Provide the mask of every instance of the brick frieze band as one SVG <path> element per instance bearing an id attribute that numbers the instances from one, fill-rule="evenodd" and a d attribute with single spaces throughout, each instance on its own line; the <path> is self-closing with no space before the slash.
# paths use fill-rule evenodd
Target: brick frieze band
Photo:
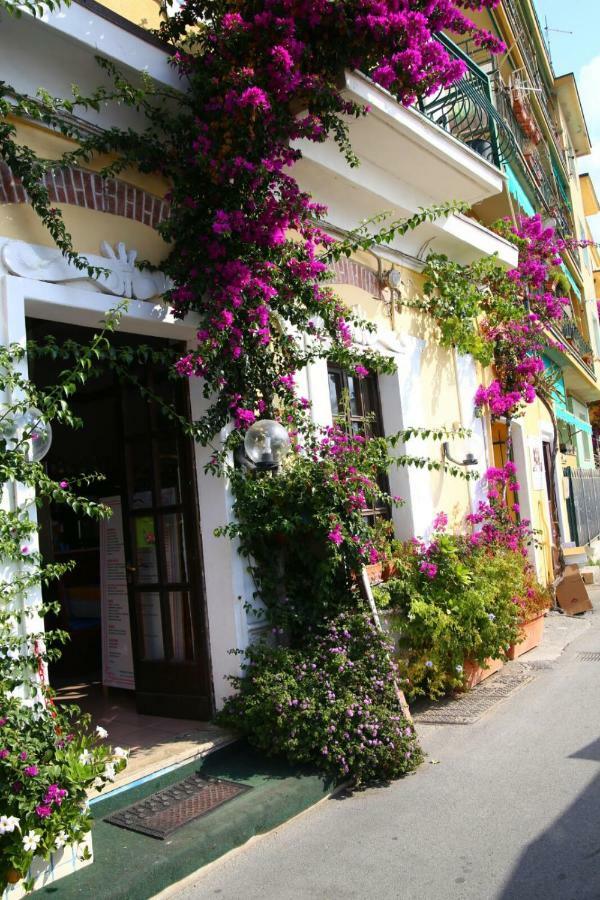
<path id="1" fill-rule="evenodd" d="M 161 198 L 131 184 L 116 178 L 102 176 L 96 173 L 73 167 L 55 169 L 44 174 L 44 183 L 48 191 L 51 202 L 66 204 L 112 214 L 136 221 L 154 228 L 167 217 L 169 210 L 169 203 Z M 29 199 L 21 182 L 4 162 L 0 162 L 0 203 L 28 203 Z"/>

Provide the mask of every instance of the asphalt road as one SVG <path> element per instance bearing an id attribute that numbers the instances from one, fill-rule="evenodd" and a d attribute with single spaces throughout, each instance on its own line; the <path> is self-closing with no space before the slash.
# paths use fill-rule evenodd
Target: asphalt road
<path id="1" fill-rule="evenodd" d="M 600 900 L 600 616 L 598 612 L 554 663 L 472 725 L 420 726 L 421 741 L 430 756 L 417 773 L 391 786 L 325 802 L 277 830 L 254 841 L 173 889 L 169 895 L 188 900 L 351 900 L 582 900 Z M 598 661 L 581 661 L 578 653 L 598 650 Z"/>

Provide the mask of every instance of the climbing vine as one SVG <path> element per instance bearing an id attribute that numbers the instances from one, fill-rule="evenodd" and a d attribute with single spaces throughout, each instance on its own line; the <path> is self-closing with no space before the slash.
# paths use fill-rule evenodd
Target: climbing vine
<path id="1" fill-rule="evenodd" d="M 442 345 L 470 354 L 484 366 L 493 364 L 495 377 L 489 385 L 479 387 L 474 403 L 482 411 L 487 408 L 494 417 L 515 417 L 537 398 L 549 404 L 553 389 L 552 379 L 545 370 L 542 354 L 550 347 L 561 348 L 561 343 L 550 337 L 549 330 L 561 322 L 570 300 L 559 292 L 565 281 L 560 278 L 561 254 L 568 248 L 581 246 L 581 241 L 560 239 L 552 227 L 544 226 L 540 214 L 521 218 L 516 226 L 506 220 L 496 223 L 495 230 L 516 245 L 519 251 L 517 267 L 507 270 L 494 258 L 483 259 L 468 265 L 461 265 L 439 255 L 430 255 L 425 270 L 424 296 L 410 304 L 429 313 L 439 325 Z"/>
<path id="2" fill-rule="evenodd" d="M 73 568 L 75 563 L 46 563 L 37 549 L 35 506 L 52 503 L 66 505 L 78 515 L 101 519 L 110 511 L 81 493 L 101 474 L 85 472 L 57 481 L 48 476 L 36 450 L 46 440 L 51 421 L 74 428 L 81 424 L 71 410 L 70 399 L 89 378 L 108 345 L 108 335 L 117 327 L 122 311 L 118 308 L 109 315 L 103 329 L 86 345 L 79 345 L 70 366 L 64 369 L 56 385 L 42 391 L 21 374 L 27 348 L 17 344 L 0 348 L 0 387 L 5 399 L 0 415 L 0 481 L 4 501 L 0 514 L 0 554 L 2 565 L 0 617 L 0 888 L 25 878 L 25 888 L 31 887 L 27 872 L 34 856 L 48 857 L 69 844 L 84 858 L 90 854 L 84 840 L 92 822 L 87 807 L 87 792 L 113 781 L 126 762 L 127 750 L 106 744 L 107 733 L 101 726 L 92 731 L 89 716 L 82 715 L 78 707 L 54 703 L 54 694 L 47 681 L 47 665 L 60 655 L 60 646 L 68 635 L 58 630 L 48 631 L 43 628 L 44 615 L 59 611 L 60 604 L 50 590 L 44 591 Z"/>
<path id="3" fill-rule="evenodd" d="M 359 69 L 406 105 L 461 78 L 465 64 L 450 57 L 435 35 L 443 29 L 471 38 L 496 53 L 503 45 L 467 18 L 468 11 L 494 7 L 498 0 L 238 0 L 190 0 L 159 31 L 174 48 L 173 64 L 181 78 L 182 91 L 130 83 L 106 61 L 100 62 L 114 83 L 85 98 L 75 89 L 72 99 L 57 100 L 41 89 L 36 98 L 24 97 L 4 83 L 0 95 L 0 154 L 26 188 L 30 202 L 67 258 L 93 275 L 98 273 L 75 251 L 59 210 L 51 206 L 42 176 L 53 167 L 90 164 L 99 154 L 109 153 L 113 160 L 102 172 L 113 176 L 132 164 L 141 172 L 163 175 L 169 182 L 170 215 L 159 229 L 171 248 L 163 267 L 174 283 L 165 298 L 177 317 L 197 316 L 197 347 L 175 363 L 180 377 L 201 377 L 209 411 L 193 427 L 194 437 L 206 444 L 230 421 L 241 432 L 260 416 L 286 417 L 303 448 L 288 476 L 276 485 L 233 476 L 243 549 L 250 548 L 249 531 L 258 525 L 244 516 L 244 502 L 258 504 L 272 491 L 289 491 L 271 499 L 287 506 L 301 489 L 311 496 L 309 475 L 329 504 L 298 511 L 294 525 L 323 536 L 324 584 L 307 581 L 301 609 L 281 620 L 281 602 L 271 604 L 272 627 L 288 629 L 294 639 L 294 614 L 304 623 L 320 604 L 312 635 L 297 650 L 311 666 L 333 650 L 353 665 L 334 660 L 344 677 L 344 709 L 361 712 L 368 703 L 365 685 L 347 676 L 363 651 L 370 641 L 378 662 L 371 670 L 373 691 L 381 693 L 382 717 L 369 723 L 370 736 L 355 740 L 349 754 L 344 754 L 342 719 L 320 725 L 336 728 L 335 772 L 373 778 L 380 746 L 388 757 L 382 774 L 401 775 L 418 756 L 412 732 L 393 706 L 394 671 L 385 646 L 378 645 L 362 609 L 359 623 L 335 602 L 341 593 L 354 598 L 353 573 L 378 552 L 362 516 L 364 502 L 381 489 L 375 476 L 386 460 L 383 446 L 375 441 L 360 442 L 334 429 L 314 444 L 306 420 L 307 399 L 298 396 L 293 376 L 316 359 L 328 358 L 360 376 L 393 368 L 391 361 L 355 342 L 356 329 L 373 329 L 347 309 L 328 286 L 331 262 L 377 243 L 389 243 L 426 221 L 463 208 L 454 202 L 423 210 L 402 221 L 379 219 L 365 223 L 342 241 L 334 241 L 327 232 L 327 210 L 302 190 L 294 175 L 303 142 L 334 141 L 350 166 L 358 164 L 350 143 L 351 120 L 368 114 L 367 108 L 347 98 L 342 79 L 347 68 Z M 40 159 L 17 140 L 14 118 L 24 117 L 48 125 L 77 142 L 77 147 L 55 160 Z M 109 128 L 91 136 L 72 114 L 113 102 L 125 103 L 143 113 L 148 126 L 139 133 Z M 266 594 L 283 602 L 290 579 L 275 578 L 264 557 L 257 565 L 257 579 Z M 521 371 L 505 390 L 524 400 L 535 372 Z M 62 491 L 69 503 L 69 488 L 47 484 L 36 468 L 35 485 L 40 495 Z M 503 338 L 489 323 L 483 327 L 493 344 L 497 367 Z M 524 282 L 514 287 L 514 298 L 537 282 L 535 272 L 522 270 Z M 278 670 L 265 650 L 264 667 L 277 683 Z M 252 707 L 252 674 L 240 689 Z M 302 752 L 314 759 L 315 739 L 309 735 Z M 13 455 L 8 478 L 21 476 Z M 81 512 L 103 513 L 76 499 Z M 265 535 L 278 539 L 263 515 Z M 30 576 L 38 582 L 45 577 L 39 569 Z M 538 240 L 529 233 L 520 240 Z"/>

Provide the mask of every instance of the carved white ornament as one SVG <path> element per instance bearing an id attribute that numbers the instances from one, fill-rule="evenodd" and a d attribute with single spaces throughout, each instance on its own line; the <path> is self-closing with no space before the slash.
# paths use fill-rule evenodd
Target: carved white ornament
<path id="1" fill-rule="evenodd" d="M 3 245 L 0 251 L 0 259 L 10 273 L 17 276 L 54 283 L 83 282 L 92 283 L 104 292 L 117 296 L 142 300 L 148 300 L 162 294 L 172 285 L 163 273 L 140 270 L 135 265 L 137 250 L 127 250 L 123 242 L 117 243 L 115 249 L 106 241 L 100 242 L 102 256 L 83 254 L 91 266 L 101 268 L 108 271 L 97 276 L 90 277 L 85 270 L 81 270 L 64 258 L 58 249 L 29 244 L 18 240 L 10 240 Z"/>

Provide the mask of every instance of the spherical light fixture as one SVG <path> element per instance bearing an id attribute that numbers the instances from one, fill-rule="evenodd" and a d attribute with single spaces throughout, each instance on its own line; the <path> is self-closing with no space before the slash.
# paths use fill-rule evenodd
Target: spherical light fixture
<path id="1" fill-rule="evenodd" d="M 258 420 L 246 432 L 244 440 L 244 448 L 247 456 L 254 464 L 257 470 L 268 471 L 277 470 L 290 449 L 290 440 L 287 431 L 279 422 L 272 420 Z"/>
<path id="2" fill-rule="evenodd" d="M 401 271 L 392 268 L 383 273 L 383 277 L 385 284 L 393 290 L 400 291 L 403 286 L 403 281 Z"/>
<path id="3" fill-rule="evenodd" d="M 31 407 L 23 413 L 17 416 L 10 422 L 9 433 L 6 437 L 7 442 L 14 447 L 19 447 L 28 461 L 37 462 L 43 459 L 50 449 L 52 442 L 52 429 L 50 423 L 44 420 L 42 412 L 35 407 Z"/>

